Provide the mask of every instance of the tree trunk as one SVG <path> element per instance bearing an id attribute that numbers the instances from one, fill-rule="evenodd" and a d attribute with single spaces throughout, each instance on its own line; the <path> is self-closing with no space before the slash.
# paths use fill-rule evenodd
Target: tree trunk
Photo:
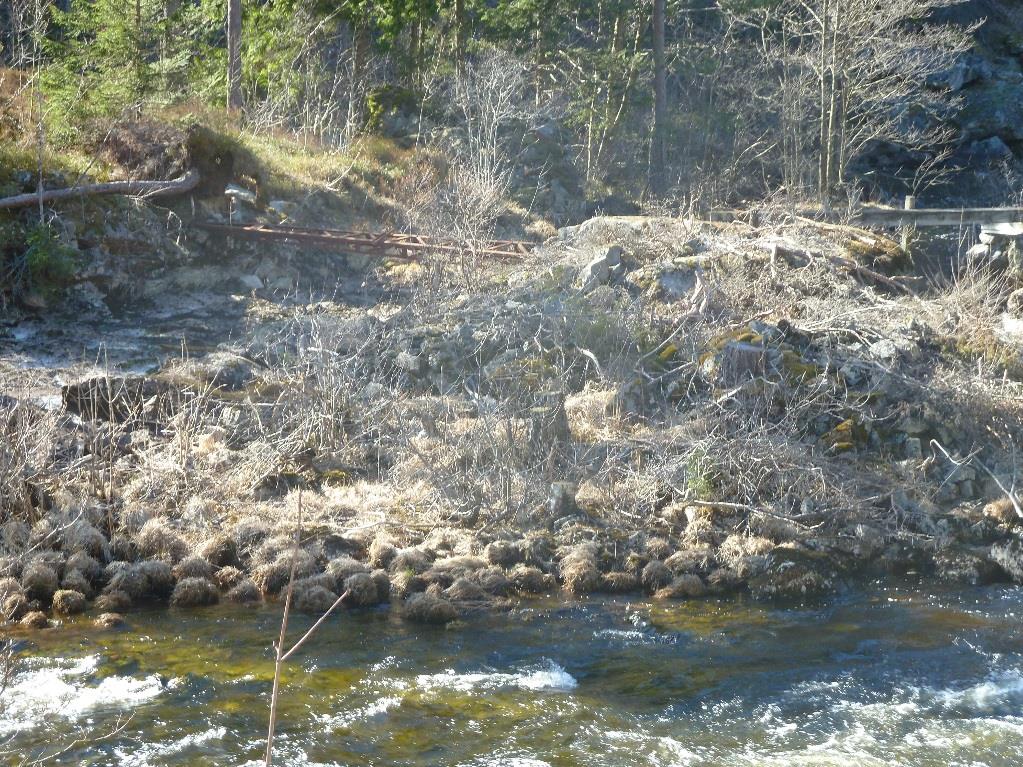
<path id="1" fill-rule="evenodd" d="M 650 176 L 652 189 L 655 195 L 663 195 L 667 186 L 667 173 L 666 169 L 667 159 L 667 80 L 665 54 L 665 0 L 653 0 L 652 22 L 653 26 L 653 53 L 655 73 L 654 84 L 654 111 L 653 144 L 651 154 L 651 172 Z"/>
<path id="2" fill-rule="evenodd" d="M 835 10 L 835 16 L 833 24 L 829 88 L 828 123 L 827 131 L 828 141 L 825 176 L 826 180 L 825 192 L 829 194 L 840 179 L 836 177 L 837 157 L 839 151 L 838 136 L 839 125 L 836 118 L 836 113 L 839 105 L 838 98 L 840 85 L 838 73 L 838 59 L 839 31 L 843 20 L 841 16 L 841 6 L 837 6 Z"/>
<path id="3" fill-rule="evenodd" d="M 418 83 L 418 73 L 420 69 L 422 28 L 419 19 L 416 19 L 409 27 L 408 64 L 407 82 L 408 86 L 411 90 L 415 90 Z"/>
<path id="4" fill-rule="evenodd" d="M 464 0 L 455 0 L 455 41 L 456 67 L 460 73 L 463 69 L 466 51 L 466 40 Z"/>
<path id="5" fill-rule="evenodd" d="M 92 184 L 60 189 L 42 190 L 35 192 L 0 198 L 0 210 L 11 209 L 30 206 L 38 203 L 40 207 L 47 202 L 53 202 L 87 196 L 107 194 L 121 194 L 145 197 L 178 194 L 194 189 L 200 181 L 200 174 L 195 170 L 191 170 L 177 179 L 150 181 L 121 181 Z"/>
<path id="6" fill-rule="evenodd" d="M 829 37 L 829 3 L 825 1 L 820 12 L 820 23 L 821 27 L 820 40 L 819 78 L 820 94 L 818 107 L 819 133 L 818 172 L 818 196 L 826 209 L 828 205 L 826 169 L 827 165 L 826 156 L 828 149 L 827 120 L 827 109 L 829 101 L 829 96 L 827 90 L 828 81 L 827 62 L 827 45 Z"/>
<path id="7" fill-rule="evenodd" d="M 231 110 L 240 109 L 243 105 L 241 82 L 242 78 L 241 44 L 242 38 L 242 0 L 227 0 L 227 34 L 228 56 L 227 87 L 227 108 Z"/>
<path id="8" fill-rule="evenodd" d="M 371 41 L 367 24 L 366 19 L 359 19 L 353 22 L 354 44 L 354 76 L 356 81 L 361 81 L 369 62 L 371 50 Z"/>

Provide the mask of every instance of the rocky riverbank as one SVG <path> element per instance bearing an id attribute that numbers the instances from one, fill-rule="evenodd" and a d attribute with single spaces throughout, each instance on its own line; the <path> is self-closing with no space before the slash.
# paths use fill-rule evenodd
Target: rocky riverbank
<path id="1" fill-rule="evenodd" d="M 871 233 L 799 223 L 768 211 L 758 227 L 665 219 L 599 218 L 560 233 L 528 264 L 498 268 L 480 263 L 348 266 L 330 290 L 295 290 L 317 281 L 289 251 L 290 284 L 220 282 L 219 292 L 168 292 L 132 309 L 130 335 L 117 315 L 87 327 L 56 311 L 13 324 L 2 344 L 3 518 L 0 593 L 6 619 L 37 627 L 92 607 L 108 625 L 117 613 L 157 600 L 179 608 L 280 598 L 294 566 L 295 608 L 317 614 L 344 594 L 348 608 L 388 603 L 410 620 L 440 623 L 529 594 L 646 593 L 665 600 L 747 593 L 758 599 L 818 599 L 863 579 L 932 578 L 968 585 L 1023 579 L 1023 554 L 1013 482 L 1023 386 L 1023 347 L 1013 262 L 978 253 L 925 280 L 897 244 Z M 216 268 L 237 276 L 257 256 L 267 270 L 277 268 L 273 254 L 240 244 Z M 177 322 L 181 341 L 152 348 L 153 326 L 169 339 Z M 216 240 L 193 244 L 200 253 L 226 252 Z M 196 309 L 175 314 L 167 309 L 185 295 Z M 96 366 L 97 348 L 120 350 Z M 301 543 L 295 552 L 301 493 Z M 309 260 L 317 275 L 329 262 Z"/>

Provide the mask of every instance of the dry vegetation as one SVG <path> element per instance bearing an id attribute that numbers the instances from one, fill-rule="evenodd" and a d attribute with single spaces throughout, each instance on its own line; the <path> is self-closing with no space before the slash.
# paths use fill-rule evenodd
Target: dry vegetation
<path id="1" fill-rule="evenodd" d="M 427 592 L 404 611 L 425 620 L 450 619 L 449 601 L 465 607 L 563 585 L 572 592 L 645 590 L 671 599 L 748 587 L 758 596 L 801 596 L 829 592 L 858 573 L 930 571 L 950 580 L 980 582 L 1010 577 L 1013 527 L 1014 428 L 1020 419 L 1019 342 L 1002 328 L 1010 278 L 972 265 L 923 290 L 903 291 L 862 248 L 851 262 L 844 232 L 777 219 L 768 212 L 761 227 L 663 219 L 596 219 L 563 234 L 527 266 L 485 272 L 473 292 L 460 271 L 439 272 L 407 299 L 360 309 L 334 303 L 282 306 L 253 302 L 247 335 L 229 349 L 175 362 L 148 379 L 98 371 L 63 389 L 63 409 L 46 411 L 19 397 L 19 373 L 9 371 L 1 408 L 4 541 L 8 613 L 17 618 L 52 604 L 59 613 L 79 609 L 67 590 L 98 597 L 109 611 L 156 596 L 181 606 L 275 595 L 287 584 L 299 486 L 304 488 L 305 522 L 295 604 L 318 611 L 345 592 L 362 595 L 349 606 Z M 416 283 L 406 266 L 391 276 Z"/>

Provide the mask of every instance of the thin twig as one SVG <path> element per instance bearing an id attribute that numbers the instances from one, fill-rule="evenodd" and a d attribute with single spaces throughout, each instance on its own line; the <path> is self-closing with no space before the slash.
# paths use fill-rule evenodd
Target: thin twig
<path id="1" fill-rule="evenodd" d="M 350 592 L 346 589 L 327 610 L 293 646 L 281 658 L 281 662 L 285 661 L 304 644 L 335 609 L 342 603 L 345 598 L 349 596 Z"/>
<path id="2" fill-rule="evenodd" d="M 298 497 L 298 517 L 288 583 L 279 639 L 276 648 L 275 666 L 272 691 L 265 762 L 266 767 L 272 767 L 272 750 L 275 730 L 281 668 L 284 660 L 282 653 L 287 629 L 294 584 L 294 580 L 301 537 L 302 525 L 302 490 L 299 486 Z"/>

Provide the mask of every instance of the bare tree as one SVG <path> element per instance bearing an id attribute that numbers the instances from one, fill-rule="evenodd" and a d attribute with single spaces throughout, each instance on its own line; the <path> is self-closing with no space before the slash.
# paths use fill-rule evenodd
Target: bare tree
<path id="1" fill-rule="evenodd" d="M 515 57 L 497 50 L 489 50 L 467 61 L 448 85 L 446 96 L 459 130 L 450 133 L 442 148 L 449 157 L 447 170 L 443 177 L 416 196 L 408 213 L 408 223 L 412 229 L 453 239 L 463 247 L 465 255 L 461 267 L 465 280 L 470 283 L 480 264 L 474 254 L 480 244 L 494 237 L 496 222 L 503 211 L 513 182 L 514 160 L 524 135 L 537 121 L 545 108 L 528 97 L 529 85 L 526 68 Z"/>
<path id="2" fill-rule="evenodd" d="M 950 67 L 961 53 L 970 48 L 972 28 L 926 22 L 936 9 L 957 3 L 951 0 L 783 0 L 773 10 L 757 10 L 754 15 L 764 53 L 777 78 L 776 102 L 783 126 L 803 126 L 784 131 L 783 140 L 787 169 L 801 174 L 809 170 L 801 158 L 812 156 L 813 187 L 825 205 L 833 191 L 844 181 L 849 165 L 875 142 L 891 142 L 915 150 L 927 149 L 936 139 L 934 114 L 947 96 L 926 86 L 929 77 Z"/>

